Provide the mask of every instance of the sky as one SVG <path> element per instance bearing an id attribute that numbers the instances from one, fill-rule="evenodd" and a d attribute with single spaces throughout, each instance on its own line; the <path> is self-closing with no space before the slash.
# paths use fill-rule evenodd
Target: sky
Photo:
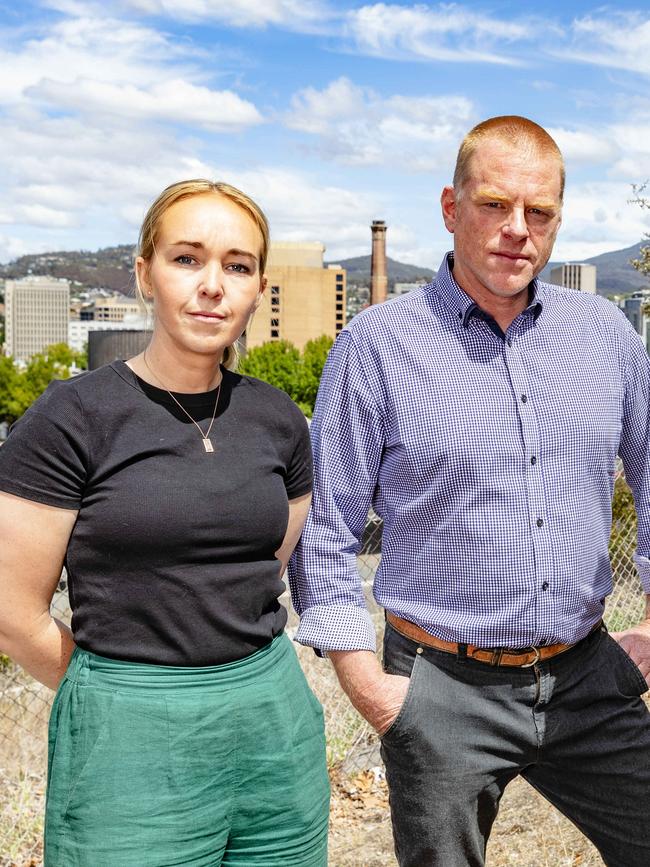
<path id="1" fill-rule="evenodd" d="M 552 258 L 577 261 L 637 243 L 650 228 L 650 212 L 630 203 L 634 185 L 650 179 L 650 11 L 647 0 L 601 5 L 581 0 L 548 0 L 544 4 L 519 2 L 418 3 L 339 0 L 100 0 L 0 0 L 0 262 L 28 253 L 134 243 L 146 207 L 167 184 L 189 177 L 207 177 L 232 183 L 254 197 L 268 214 L 273 239 L 322 241 L 327 247 L 326 259 L 333 261 L 370 252 L 370 221 L 386 220 L 388 255 L 402 261 L 436 269 L 452 241 L 440 217 L 439 192 L 450 181 L 460 139 L 476 122 L 498 114 L 523 114 L 549 129 L 565 155 L 568 175 L 563 224 Z"/>

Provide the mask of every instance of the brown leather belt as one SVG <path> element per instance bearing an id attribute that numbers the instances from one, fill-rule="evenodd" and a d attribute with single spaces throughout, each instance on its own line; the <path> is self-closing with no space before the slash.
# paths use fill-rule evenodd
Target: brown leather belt
<path id="1" fill-rule="evenodd" d="M 522 648 L 480 648 L 470 644 L 461 644 L 440 639 L 434 636 L 415 624 L 392 613 L 387 611 L 386 618 L 393 628 L 404 636 L 417 642 L 422 645 L 469 658 L 495 666 L 531 667 L 537 663 L 560 654 L 572 648 L 575 644 L 563 644 L 559 643 L 545 646 L 533 646 Z M 589 635 L 600 627 L 601 620 L 592 629 Z"/>

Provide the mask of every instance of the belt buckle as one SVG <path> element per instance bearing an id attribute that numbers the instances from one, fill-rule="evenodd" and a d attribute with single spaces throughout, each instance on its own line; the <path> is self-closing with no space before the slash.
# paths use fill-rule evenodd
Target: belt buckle
<path id="1" fill-rule="evenodd" d="M 535 646 L 530 646 L 524 649 L 524 652 L 532 651 L 535 653 L 535 657 L 532 662 L 520 665 L 519 668 L 527 668 L 532 667 L 538 663 L 541 658 L 540 649 Z"/>

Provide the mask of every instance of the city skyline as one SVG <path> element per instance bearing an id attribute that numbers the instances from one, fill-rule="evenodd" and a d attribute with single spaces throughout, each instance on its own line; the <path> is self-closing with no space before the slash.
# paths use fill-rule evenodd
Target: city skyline
<path id="1" fill-rule="evenodd" d="M 568 176 L 564 223 L 552 258 L 575 262 L 637 243 L 650 227 L 650 214 L 629 203 L 633 185 L 650 177 L 650 16 L 639 1 L 610 7 L 579 1 L 545 3 L 543 14 L 531 14 L 512 2 L 442 4 L 343 2 L 339 0 L 232 0 L 227 4 L 193 0 L 43 0 L 19 5 L 0 2 L 0 92 L 2 135 L 0 139 L 0 260 L 7 261 L 24 253 L 107 247 L 133 239 L 147 204 L 167 184 L 186 176 L 210 176 L 236 184 L 254 196 L 269 215 L 274 241 L 323 241 L 329 260 L 367 254 L 371 220 L 387 220 L 390 257 L 435 269 L 451 243 L 438 212 L 441 186 L 450 179 L 459 139 L 477 121 L 493 114 L 516 113 L 530 115 L 552 132 L 566 155 Z"/>

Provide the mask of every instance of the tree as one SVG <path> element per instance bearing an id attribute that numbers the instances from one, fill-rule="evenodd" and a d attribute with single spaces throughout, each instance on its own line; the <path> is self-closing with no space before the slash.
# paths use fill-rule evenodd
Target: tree
<path id="1" fill-rule="evenodd" d="M 333 343 L 333 338 L 324 335 L 316 339 L 308 341 L 303 349 L 302 358 L 301 374 L 299 380 L 299 392 L 296 398 L 301 406 L 306 405 L 309 409 L 308 416 L 312 414 L 324 365 Z"/>
<path id="2" fill-rule="evenodd" d="M 53 379 L 67 379 L 70 375 L 70 369 L 73 365 L 80 366 L 83 356 L 73 350 L 64 342 L 47 347 L 42 353 L 32 356 L 24 370 L 19 370 L 11 358 L 1 358 L 0 363 L 0 418 L 10 424 L 21 416 L 44 391 Z"/>
<path id="3" fill-rule="evenodd" d="M 296 347 L 287 340 L 279 340 L 265 343 L 249 350 L 239 364 L 239 371 L 244 374 L 259 378 L 285 391 L 292 397 L 297 393 L 299 384 L 300 353 Z"/>
<path id="4" fill-rule="evenodd" d="M 294 345 L 285 340 L 268 342 L 260 346 L 251 349 L 240 362 L 239 369 L 241 373 L 259 378 L 285 391 L 299 406 L 306 415 L 311 417 L 324 364 L 333 342 L 330 337 L 324 336 L 307 342 L 302 355 Z"/>
<path id="5" fill-rule="evenodd" d="M 650 246 L 642 246 L 640 252 L 640 259 L 630 260 L 633 267 L 643 274 L 650 276 Z M 634 198 L 630 201 L 639 205 L 642 209 L 646 209 L 650 210 L 650 199 L 644 194 L 648 186 L 648 182 L 640 185 L 633 185 Z M 644 237 L 650 241 L 650 234 L 646 233 Z"/>

